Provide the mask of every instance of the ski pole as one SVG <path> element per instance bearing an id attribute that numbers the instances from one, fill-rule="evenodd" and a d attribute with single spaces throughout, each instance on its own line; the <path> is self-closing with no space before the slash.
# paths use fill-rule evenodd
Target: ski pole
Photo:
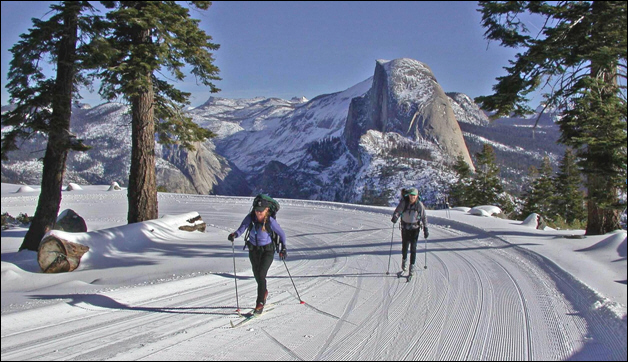
<path id="1" fill-rule="evenodd" d="M 395 224 L 393 224 L 392 228 L 391 243 L 389 255 L 388 267 L 387 270 L 386 275 L 389 275 L 389 271 L 391 259 L 393 243 L 394 235 L 394 230 Z"/>
<path id="2" fill-rule="evenodd" d="M 425 237 L 425 253 L 424 251 L 425 257 L 425 262 L 424 269 L 427 269 L 427 237 Z"/>
<path id="3" fill-rule="evenodd" d="M 304 304 L 306 303 L 302 300 L 301 299 L 295 284 L 292 278 L 286 263 L 284 259 L 283 261 L 284 265 L 292 282 L 293 286 L 294 287 L 297 294 L 299 301 L 300 299 L 300 304 Z"/>
<path id="4" fill-rule="evenodd" d="M 236 312 L 237 312 L 239 316 L 241 311 L 239 305 L 239 300 L 237 282 L 236 264 L 235 259 L 235 252 L 234 241 L 232 241 L 232 251 L 233 257 L 234 273 L 234 277 L 236 296 L 236 303 L 237 307 Z"/>

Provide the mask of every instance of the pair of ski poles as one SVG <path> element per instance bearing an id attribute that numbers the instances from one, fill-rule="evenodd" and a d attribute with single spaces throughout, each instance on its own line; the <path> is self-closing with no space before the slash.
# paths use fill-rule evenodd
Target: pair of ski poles
<path id="1" fill-rule="evenodd" d="M 237 283 L 236 263 L 235 260 L 235 252 L 234 241 L 232 241 L 232 252 L 233 258 L 234 274 L 234 278 L 236 295 L 237 313 L 240 314 L 239 299 Z M 305 304 L 305 302 L 301 299 L 295 284 L 287 266 L 287 265 L 284 258 L 283 260 L 282 260 L 287 271 L 294 288 L 297 294 L 300 304 Z"/>
<path id="2" fill-rule="evenodd" d="M 389 275 L 390 265 L 392 253 L 393 244 L 394 234 L 394 229 L 396 224 L 393 224 L 392 228 L 391 243 L 389 255 L 388 267 L 387 270 L 386 275 Z M 425 259 L 425 263 L 424 268 L 427 269 L 427 238 L 425 238 L 425 253 L 424 251 Z"/>

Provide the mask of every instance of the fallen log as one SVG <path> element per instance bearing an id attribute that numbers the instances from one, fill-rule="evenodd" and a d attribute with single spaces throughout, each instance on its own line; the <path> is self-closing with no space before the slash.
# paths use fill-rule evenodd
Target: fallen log
<path id="1" fill-rule="evenodd" d="M 202 219 L 200 215 L 198 215 L 194 217 L 186 220 L 187 224 L 180 226 L 179 225 L 179 230 L 186 231 L 191 231 L 189 232 L 196 231 L 205 232 L 206 228 L 206 224 Z"/>
<path id="2" fill-rule="evenodd" d="M 89 247 L 62 239 L 52 235 L 47 235 L 41 240 L 38 251 L 38 262 L 41 269 L 44 273 L 54 273 L 69 272 L 74 270 L 79 266 L 81 257 L 89 250 Z"/>

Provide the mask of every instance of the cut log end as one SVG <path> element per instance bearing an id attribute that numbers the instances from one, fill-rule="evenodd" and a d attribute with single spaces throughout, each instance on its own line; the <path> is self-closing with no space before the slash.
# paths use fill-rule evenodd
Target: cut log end
<path id="1" fill-rule="evenodd" d="M 58 238 L 53 235 L 47 235 L 41 241 L 38 252 L 38 262 L 43 273 L 54 273 L 69 272 L 74 270 L 79 266 L 81 257 L 89 250 L 89 247 Z"/>

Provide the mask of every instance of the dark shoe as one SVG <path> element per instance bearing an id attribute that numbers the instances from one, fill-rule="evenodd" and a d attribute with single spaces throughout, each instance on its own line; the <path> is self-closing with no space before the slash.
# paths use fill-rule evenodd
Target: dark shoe
<path id="1" fill-rule="evenodd" d="M 258 315 L 261 314 L 262 314 L 264 307 L 264 303 L 257 303 L 257 306 L 255 307 L 254 314 Z"/>

